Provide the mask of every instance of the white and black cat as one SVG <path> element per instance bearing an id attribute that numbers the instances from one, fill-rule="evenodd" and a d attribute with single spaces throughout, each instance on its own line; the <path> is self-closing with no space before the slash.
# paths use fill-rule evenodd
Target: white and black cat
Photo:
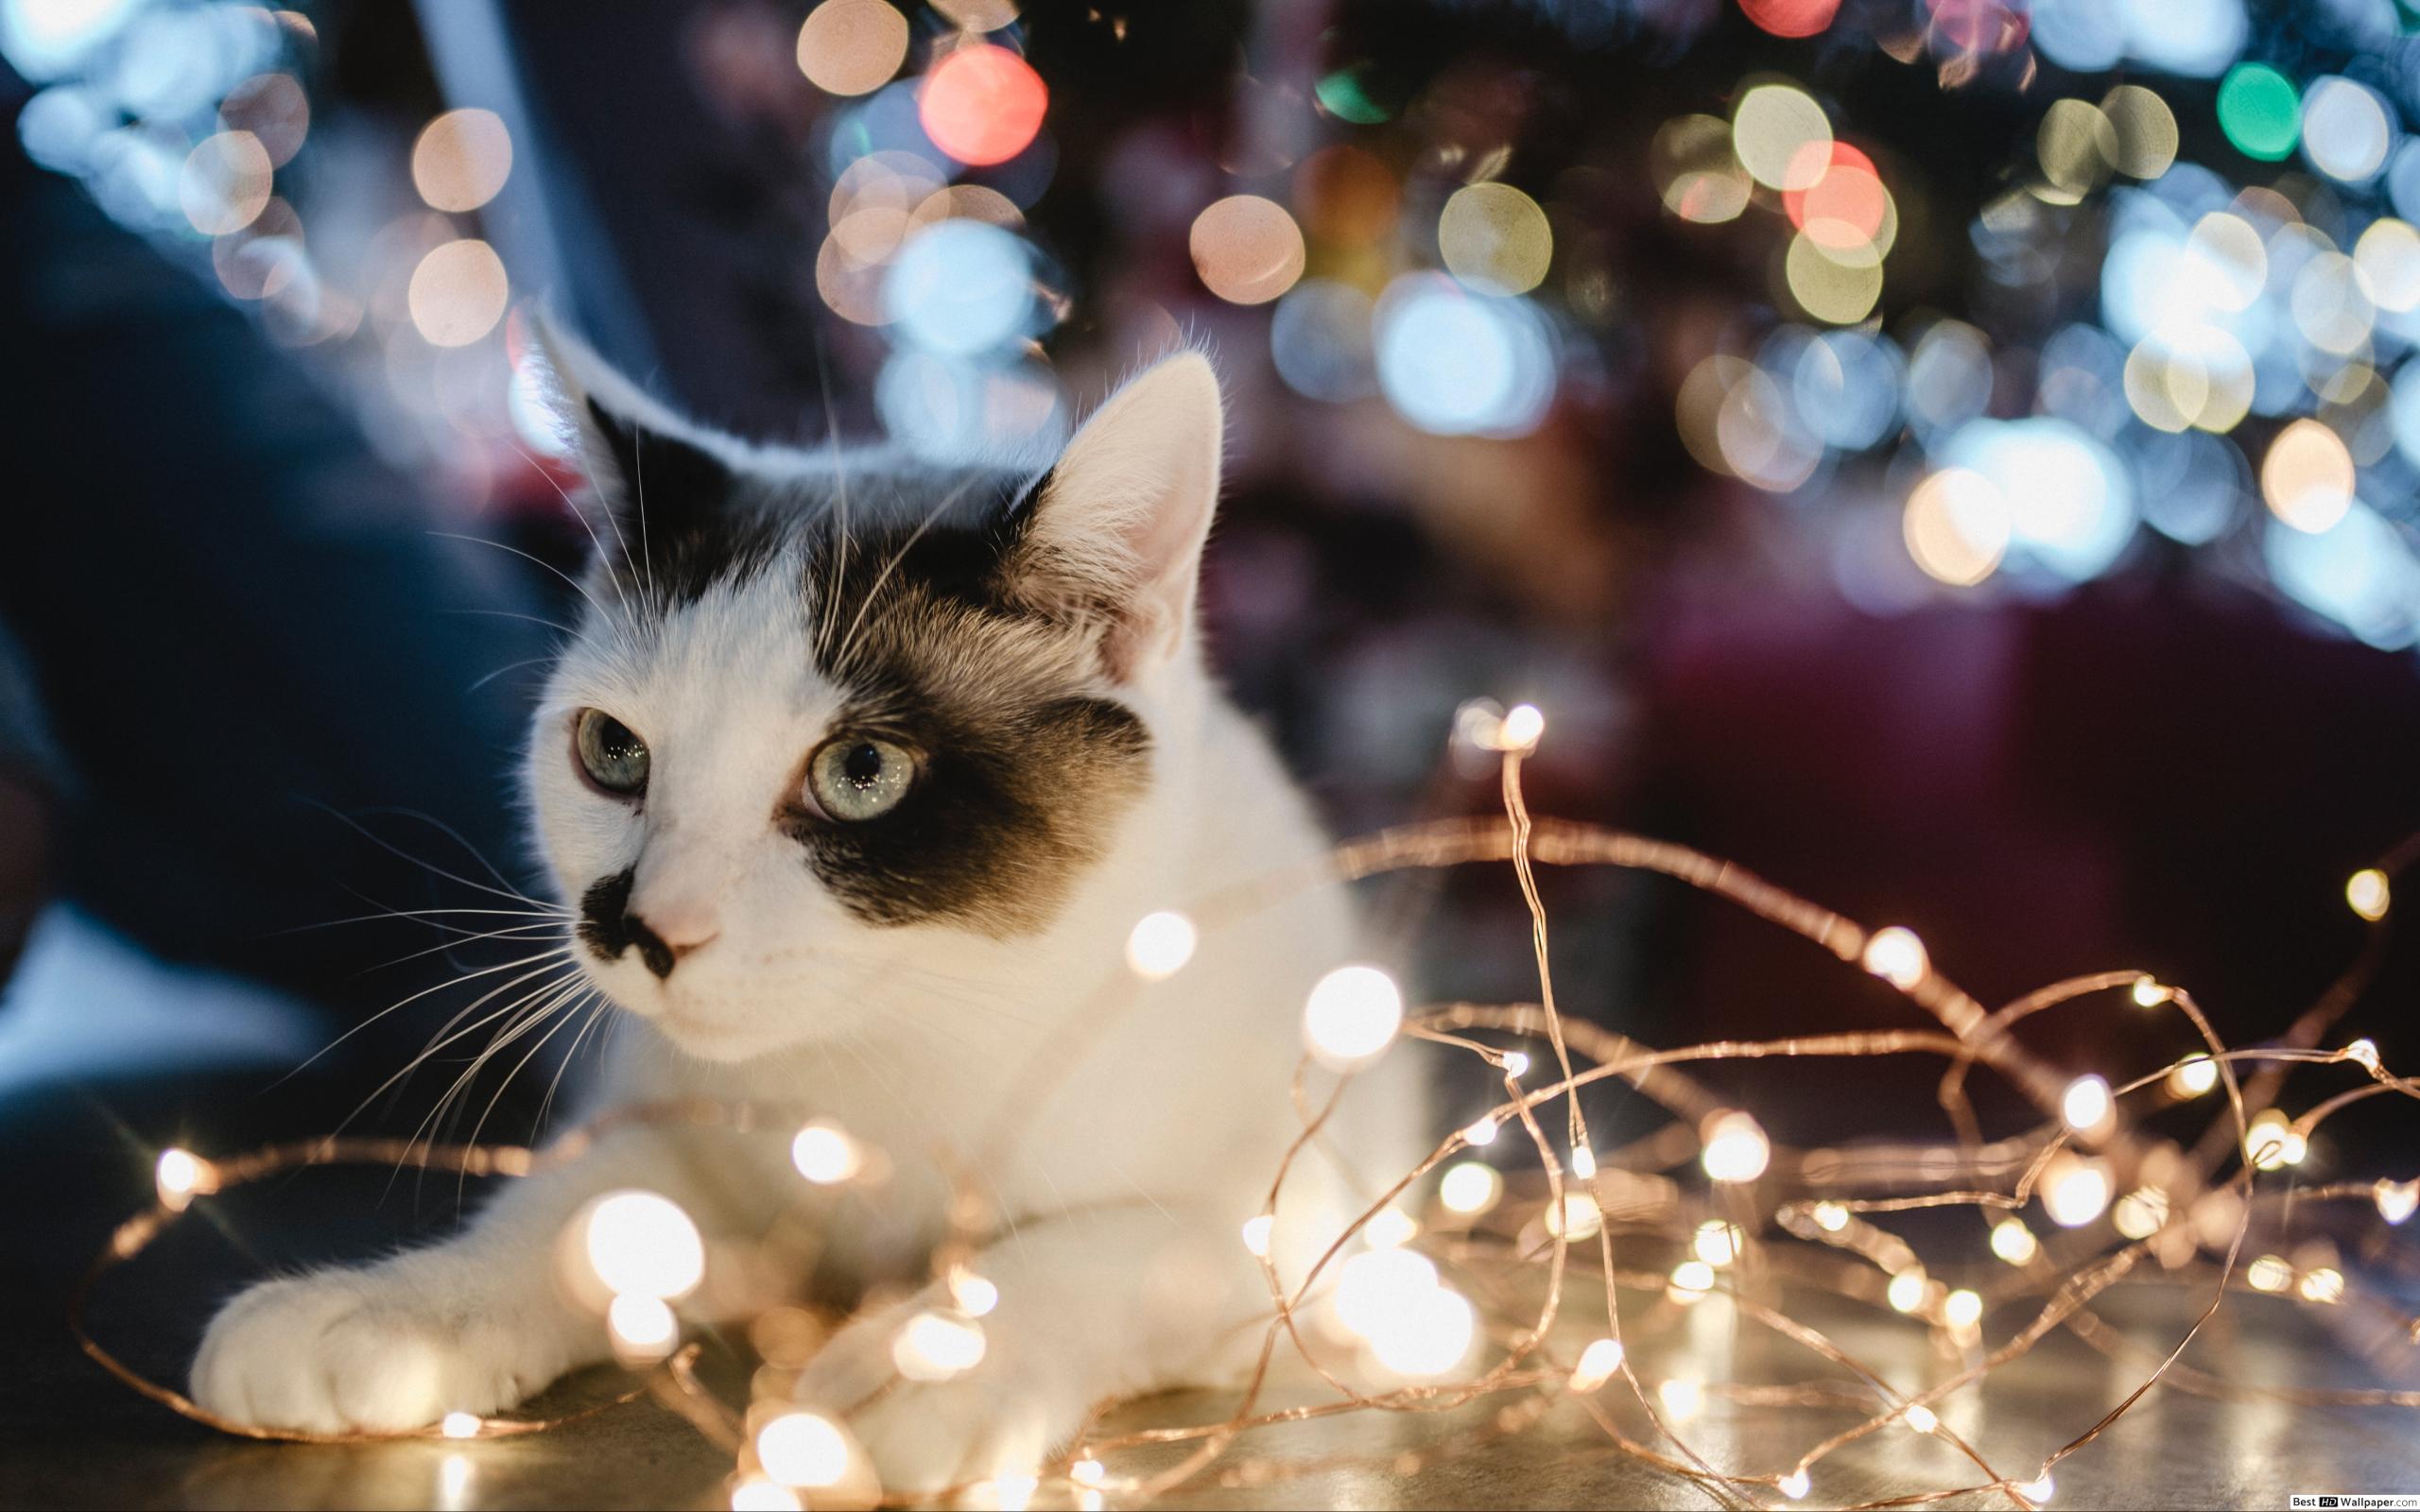
<path id="1" fill-rule="evenodd" d="M 1103 1397 L 1230 1378 L 1256 1349 L 1269 1302 L 1238 1228 L 1254 1213 L 1299 1120 L 1288 1097 L 1307 988 L 1357 951 L 1342 890 L 1318 887 L 1206 937 L 1185 970 L 1148 986 L 1129 974 L 1122 950 L 1139 917 L 1312 856 L 1326 843 L 1275 755 L 1206 675 L 1193 600 L 1221 470 L 1221 397 L 1209 362 L 1188 352 L 1150 368 L 1095 414 L 1047 472 L 935 471 L 877 451 L 832 457 L 750 448 L 680 423 L 586 357 L 564 363 L 601 512 L 587 608 L 534 716 L 526 777 L 537 833 L 562 897 L 579 904 L 573 952 L 589 979 L 628 1016 L 591 1106 L 685 1095 L 805 1104 L 892 1153 L 902 1168 L 878 1222 L 825 1237 L 870 1282 L 939 1230 L 943 1184 L 917 1175 L 937 1148 L 968 1164 L 1003 1221 L 977 1268 L 999 1289 L 981 1365 L 950 1382 L 893 1384 L 892 1337 L 909 1309 L 951 1303 L 941 1293 L 852 1323 L 814 1360 L 801 1394 L 844 1416 L 894 1491 L 1030 1470 Z M 193 1374 L 197 1400 L 233 1419 L 302 1429 L 400 1428 L 510 1405 L 608 1349 L 599 1319 L 560 1296 L 550 1253 L 564 1224 L 595 1194 L 636 1186 L 675 1197 L 713 1237 L 753 1238 L 800 1190 L 781 1143 L 639 1129 L 569 1167 L 509 1186 L 459 1239 L 365 1266 L 266 1281 L 234 1299 L 212 1324 Z M 1394 1055 L 1348 1097 L 1334 1144 L 1372 1174 L 1409 1169 L 1421 1122 L 1416 1073 Z M 1270 1252 L 1290 1282 L 1367 1199 L 1338 1161 L 1313 1155 L 1290 1181 Z M 983 1145 L 1031 1052 L 1060 1043 L 1074 1056 L 1004 1147 Z M 735 1313 L 766 1300 L 715 1274 L 692 1307 Z M 1060 1034 L 1108 988 L 1130 995 L 1098 1032 Z"/>

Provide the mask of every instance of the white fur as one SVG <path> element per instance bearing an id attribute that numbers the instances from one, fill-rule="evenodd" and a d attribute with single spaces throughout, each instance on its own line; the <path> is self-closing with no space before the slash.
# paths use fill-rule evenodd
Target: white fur
<path id="1" fill-rule="evenodd" d="M 1045 932 L 1003 940 L 943 925 L 868 928 L 824 893 L 772 815 L 838 704 L 803 653 L 811 631 L 786 569 L 711 593 L 661 627 L 590 637 L 564 658 L 537 715 L 527 772 L 540 833 L 564 894 L 635 861 L 634 909 L 710 938 L 660 982 L 634 956 L 583 967 L 631 1020 L 619 1026 L 596 1107 L 680 1094 L 802 1103 L 889 1151 L 900 1168 L 877 1221 L 828 1236 L 837 1253 L 872 1279 L 908 1263 L 939 1229 L 943 1187 L 927 1161 L 937 1149 L 968 1166 L 1004 1221 L 976 1267 L 1000 1288 L 984 1363 L 951 1383 L 891 1385 L 890 1338 L 913 1297 L 841 1331 L 809 1368 L 802 1394 L 845 1415 L 894 1491 L 1029 1469 L 1102 1397 L 1228 1378 L 1255 1350 L 1268 1302 L 1241 1238 L 1299 1125 L 1289 1098 L 1305 992 L 1321 972 L 1357 955 L 1347 900 L 1325 886 L 1205 935 L 1193 963 L 1167 982 L 1142 987 L 1121 963 L 1135 919 L 1312 856 L 1325 842 L 1271 750 L 1205 676 L 1190 614 L 1194 567 L 1217 487 L 1218 394 L 1205 361 L 1187 354 L 1142 378 L 1069 448 L 1053 494 L 1098 504 L 1092 544 L 1066 537 L 1072 561 L 1165 596 L 1171 633 L 1145 638 L 1114 695 L 1143 717 L 1154 741 L 1150 786 Z M 558 1296 L 548 1252 L 562 1223 L 595 1192 L 635 1185 L 671 1194 L 717 1239 L 752 1239 L 802 1190 L 780 1140 L 636 1131 L 566 1171 L 511 1184 L 459 1240 L 366 1267 L 268 1283 L 237 1298 L 213 1325 L 194 1374 L 199 1401 L 243 1420 L 307 1429 L 399 1428 L 506 1406 L 605 1348 L 601 1323 Z M 1398 1051 L 1351 1093 L 1335 1143 L 1369 1175 L 1409 1168 L 1419 1112 L 1415 1074 Z M 604 707 L 648 738 L 655 768 L 643 814 L 589 791 L 572 772 L 569 719 L 584 706 Z M 1295 1279 L 1367 1196 L 1326 1158 L 1300 1161 L 1275 1232 L 1281 1270 Z M 740 1311 L 763 1299 L 710 1287 L 696 1308 Z M 1011 1107 L 1033 1063 L 1052 1069 L 1032 1106 Z"/>

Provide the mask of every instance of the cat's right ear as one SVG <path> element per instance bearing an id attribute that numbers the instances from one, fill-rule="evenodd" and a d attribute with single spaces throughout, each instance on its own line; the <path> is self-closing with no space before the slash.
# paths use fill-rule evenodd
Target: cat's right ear
<path id="1" fill-rule="evenodd" d="M 596 503 L 609 516 L 608 522 L 630 553 L 654 552 L 704 528 L 729 503 L 737 478 L 732 467 L 700 433 L 636 387 L 578 338 L 544 318 L 533 322 L 541 352 L 551 372 L 557 421 L 571 439 Z"/>

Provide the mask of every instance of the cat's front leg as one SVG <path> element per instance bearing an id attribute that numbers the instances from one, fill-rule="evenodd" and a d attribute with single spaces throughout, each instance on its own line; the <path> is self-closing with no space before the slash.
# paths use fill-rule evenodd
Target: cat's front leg
<path id="1" fill-rule="evenodd" d="M 977 1321 L 985 1342 L 979 1362 L 944 1381 L 920 1381 L 901 1369 L 903 1347 L 912 1367 L 918 1346 L 899 1342 L 919 1314 L 961 1306 L 949 1288 L 937 1282 L 905 1302 L 852 1323 L 812 1362 L 798 1386 L 801 1400 L 846 1422 L 867 1452 L 887 1492 L 911 1494 L 1031 1472 L 1080 1427 L 1089 1409 L 1100 1400 L 1225 1378 L 1259 1341 L 1250 1323 L 1268 1312 L 1265 1290 L 1231 1220 L 1138 1205 L 1089 1211 L 1024 1226 L 976 1257 L 973 1271 L 998 1290 L 995 1308 Z"/>
<path id="2" fill-rule="evenodd" d="M 459 1238 L 365 1266 L 326 1270 L 260 1282 L 236 1297 L 212 1320 L 192 1372 L 192 1396 L 200 1405 L 230 1419 L 260 1426 L 321 1433 L 412 1430 L 455 1412 L 487 1414 L 517 1403 L 574 1366 L 603 1357 L 608 1346 L 601 1321 L 566 1297 L 555 1275 L 557 1236 L 591 1196 L 620 1185 L 653 1188 L 697 1209 L 683 1163 L 659 1143 L 639 1135 L 592 1152 L 574 1166 L 510 1182 Z"/>

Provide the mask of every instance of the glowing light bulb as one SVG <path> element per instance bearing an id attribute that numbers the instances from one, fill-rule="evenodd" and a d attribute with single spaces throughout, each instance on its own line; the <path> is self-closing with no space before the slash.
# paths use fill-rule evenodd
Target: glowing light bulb
<path id="1" fill-rule="evenodd" d="M 616 1295 L 607 1308 L 608 1330 L 618 1353 L 634 1358 L 659 1357 L 669 1352 L 679 1332 L 678 1319 L 667 1303 L 659 1297 L 631 1294 Z"/>
<path id="2" fill-rule="evenodd" d="M 1903 1417 L 1909 1427 L 1921 1434 L 1932 1434 L 1939 1428 L 1938 1416 L 1927 1405 L 1920 1403 L 1911 1403 L 1904 1410 Z"/>
<path id="3" fill-rule="evenodd" d="M 441 1436 L 450 1439 L 467 1439 L 478 1436 L 481 1425 L 479 1418 L 470 1413 L 456 1411 L 445 1414 L 439 1424 Z"/>
<path id="4" fill-rule="evenodd" d="M 1717 1282 L 1714 1268 L 1703 1260 L 1690 1259 L 1676 1265 L 1670 1275 L 1667 1295 L 1668 1298 L 1684 1306 L 1695 1304 L 1710 1293 Z"/>
<path id="5" fill-rule="evenodd" d="M 1089 1487 L 1098 1487 L 1105 1483 L 1107 1471 L 1104 1465 L 1097 1459 L 1085 1458 L 1075 1461 L 1069 1468 L 1069 1479 L 1077 1485 Z"/>
<path id="6" fill-rule="evenodd" d="M 948 1380 L 975 1367 L 983 1358 L 988 1345 L 982 1328 L 970 1318 L 926 1310 L 910 1318 L 894 1339 L 891 1351 L 894 1366 L 909 1380 L 927 1383 Z"/>
<path id="7" fill-rule="evenodd" d="M 1973 1290 L 1962 1288 L 1949 1292 L 1943 1301 L 1942 1312 L 1945 1322 L 1952 1329 L 1962 1332 L 1973 1328 L 1980 1321 L 1984 1309 L 1980 1296 Z"/>
<path id="8" fill-rule="evenodd" d="M 1126 944 L 1125 958 L 1132 971 L 1149 982 L 1166 979 L 1184 968 L 1195 954 L 1199 938 L 1197 928 L 1184 914 L 1165 910 L 1147 915 L 1133 926 Z"/>
<path id="9" fill-rule="evenodd" d="M 1574 1147 L 1571 1153 L 1570 1165 L 1572 1176 L 1580 1181 L 1593 1181 L 1598 1174 L 1598 1163 L 1592 1150 L 1583 1145 Z"/>
<path id="10" fill-rule="evenodd" d="M 1419 1231 L 1419 1223 L 1398 1209 L 1391 1207 L 1379 1210 L 1362 1228 L 1362 1239 L 1370 1248 L 1378 1249 L 1398 1247 L 1409 1243 Z"/>
<path id="11" fill-rule="evenodd" d="M 2109 1084 L 2099 1074 L 2086 1074 L 2077 1078 L 2068 1085 L 2062 1099 L 2062 1114 L 2069 1128 L 2086 1133 L 2101 1126 L 2113 1115 L 2113 1100 Z"/>
<path id="12" fill-rule="evenodd" d="M 812 1489 L 833 1486 L 848 1474 L 851 1445 L 839 1428 L 821 1414 L 792 1410 L 769 1420 L 756 1434 L 755 1449 L 758 1461 L 768 1477 L 787 1486 Z"/>
<path id="13" fill-rule="evenodd" d="M 2375 922 L 2383 919 L 2391 907 L 2391 888 L 2389 879 L 2383 871 L 2373 868 L 2357 871 L 2347 881 L 2345 894 L 2348 904 L 2357 915 L 2366 920 Z"/>
<path id="14" fill-rule="evenodd" d="M 2063 1152 L 2048 1166 L 2041 1192 L 2046 1210 L 2054 1222 L 2065 1228 L 2079 1228 L 2097 1219 L 2107 1206 L 2112 1194 L 2112 1178 L 2106 1163 Z"/>
<path id="15" fill-rule="evenodd" d="M 1405 1305 L 1385 1318 L 1368 1338 L 1371 1353 L 1387 1368 L 1405 1376 L 1434 1377 L 1451 1371 L 1468 1353 L 1477 1331 L 1476 1312 L 1466 1298 L 1446 1286 L 1433 1285 L 1407 1299 Z"/>
<path id="16" fill-rule="evenodd" d="M 1990 1246 L 1995 1255 L 2012 1265 L 2023 1265 L 2031 1262 L 2039 1252 L 2039 1243 L 2029 1228 L 2019 1218 L 2008 1217 L 1996 1224 L 1991 1231 Z"/>
<path id="17" fill-rule="evenodd" d="M 2374 1198 L 2382 1218 L 2391 1226 L 2399 1226 L 2412 1216 L 2415 1210 L 2420 1208 L 2420 1177 L 2399 1183 L 2384 1179 L 2377 1180 L 2374 1189 Z"/>
<path id="18" fill-rule="evenodd" d="M 1886 1289 L 1886 1299 L 1893 1310 L 1905 1314 L 1914 1313 L 1922 1306 L 1927 1293 L 1927 1278 L 1921 1267 L 1910 1267 L 1893 1274 Z"/>
<path id="19" fill-rule="evenodd" d="M 2171 1001 L 2174 995 L 2173 990 L 2149 975 L 2137 978 L 2130 991 L 2134 1002 L 2139 1006 L 2148 1008 L 2157 1006 Z"/>
<path id="20" fill-rule="evenodd" d="M 1498 1135 L 1499 1125 L 1492 1116 L 1480 1118 L 1465 1127 L 1461 1133 L 1465 1143 L 1472 1146 L 1484 1146 L 1493 1143 Z"/>
<path id="21" fill-rule="evenodd" d="M 1499 748 L 1508 752 L 1526 754 L 1533 750 L 1542 737 L 1545 727 L 1545 715 L 1536 706 L 1525 703 L 1516 706 L 1506 713 L 1497 730 L 1496 739 Z"/>
<path id="22" fill-rule="evenodd" d="M 1501 1177 L 1492 1166 L 1480 1161 L 1463 1161 L 1449 1167 L 1440 1179 L 1439 1201 L 1449 1211 L 1465 1215 L 1475 1215 L 1492 1210 L 1501 1198 L 1503 1184 Z"/>
<path id="23" fill-rule="evenodd" d="M 734 1485 L 729 1503 L 735 1512 L 803 1512 L 804 1503 L 791 1491 L 766 1477 L 749 1477 Z"/>
<path id="24" fill-rule="evenodd" d="M 2342 1300 L 2344 1290 L 2344 1279 L 2341 1272 L 2332 1267 L 2321 1267 L 2305 1274 L 2299 1287 L 2300 1294 L 2306 1300 L 2321 1304 L 2335 1304 Z"/>
<path id="25" fill-rule="evenodd" d="M 2165 1224 L 2169 1211 L 2169 1199 L 2166 1192 L 2145 1185 L 2118 1199 L 2112 1211 L 2113 1225 L 2123 1237 L 2137 1240 L 2149 1237 Z"/>
<path id="26" fill-rule="evenodd" d="M 1777 1488 L 1788 1499 L 1793 1501 L 1803 1500 L 1811 1490 L 1811 1480 L 1807 1470 L 1800 1469 L 1781 1477 L 1776 1483 Z"/>
<path id="27" fill-rule="evenodd" d="M 2291 1266 L 2280 1257 L 2272 1254 L 2258 1257 L 2250 1263 L 2246 1270 L 2246 1281 L 2256 1290 L 2270 1294 L 2281 1291 L 2293 1280 Z"/>
<path id="28" fill-rule="evenodd" d="M 1313 1056 L 1331 1070 L 1351 1070 L 1374 1059 L 1392 1043 L 1401 1025 L 1403 1006 L 1400 989 L 1386 972 L 1367 965 L 1352 965 L 1330 971 L 1316 984 L 1306 1001 L 1304 1018 L 1305 1040 Z"/>
<path id="29" fill-rule="evenodd" d="M 1249 1252 L 1257 1257 L 1266 1258 L 1270 1252 L 1273 1215 L 1261 1214 L 1247 1220 L 1241 1227 L 1242 1242 Z"/>
<path id="30" fill-rule="evenodd" d="M 162 1151 L 155 1167 L 155 1186 L 160 1205 L 181 1212 L 197 1194 L 204 1191 L 210 1168 L 199 1158 L 182 1148 L 172 1147 Z"/>
<path id="31" fill-rule="evenodd" d="M 1657 1393 L 1660 1404 L 1665 1414 L 1676 1421 L 1691 1420 L 1703 1410 L 1704 1396 L 1703 1384 L 1693 1379 L 1685 1377 L 1672 1377 L 1658 1384 Z"/>
<path id="32" fill-rule="evenodd" d="M 2373 1040 L 2365 1037 L 2350 1042 L 2340 1052 L 2340 1056 L 2374 1074 L 2379 1070 L 2380 1062 L 2378 1052 Z"/>
<path id="33" fill-rule="evenodd" d="M 2051 1475 L 2047 1469 L 2041 1476 L 2017 1487 L 2020 1494 L 2030 1501 L 2038 1504 L 2048 1502 L 2054 1493 L 2054 1483 Z"/>
<path id="34" fill-rule="evenodd" d="M 819 1120 L 803 1127 L 793 1140 L 791 1155 L 794 1165 L 804 1178 L 818 1185 L 838 1185 L 852 1178 L 862 1169 L 863 1154 L 856 1143 L 837 1125 Z"/>
<path id="35" fill-rule="evenodd" d="M 702 1240 L 694 1223 L 677 1204 L 656 1193 L 632 1190 L 606 1194 L 590 1206 L 585 1229 L 585 1254 L 596 1276 L 609 1291 L 619 1296 L 673 1299 L 689 1294 L 703 1279 L 705 1259 Z"/>
<path id="36" fill-rule="evenodd" d="M 1921 940 L 1913 932 L 1899 926 L 1890 926 L 1876 932 L 1868 940 L 1861 958 L 1864 969 L 1904 991 L 1912 989 L 1927 977 L 1929 970 L 1928 956 Z"/>
<path id="37" fill-rule="evenodd" d="M 1545 1215 L 1545 1225 L 1549 1235 L 1573 1241 L 1582 1241 L 1594 1237 L 1602 1228 L 1602 1212 L 1594 1195 L 1583 1193 L 1565 1193 L 1559 1207 L 1548 1208 Z"/>
<path id="38" fill-rule="evenodd" d="M 1371 1250 L 1350 1257 L 1341 1266 L 1334 1297 L 1334 1313 L 1340 1324 L 1350 1333 L 1364 1340 L 1373 1339 L 1393 1317 L 1440 1283 L 1435 1264 L 1415 1250 L 1398 1249 Z"/>
<path id="39" fill-rule="evenodd" d="M 1504 1070 L 1506 1074 L 1516 1081 L 1527 1074 L 1531 1065 L 1530 1057 L 1526 1054 L 1518 1052 L 1509 1052 L 1504 1057 Z"/>
<path id="40" fill-rule="evenodd" d="M 1728 1110 L 1710 1115 L 1702 1131 L 1703 1146 L 1700 1164 L 1711 1179 L 1720 1182 L 1740 1183 L 1755 1180 L 1769 1167 L 1771 1153 L 1770 1142 L 1756 1120 L 1745 1111 Z"/>
<path id="41" fill-rule="evenodd" d="M 2221 1069 L 2210 1056 L 2199 1054 L 2183 1058 L 2173 1067 L 2166 1079 L 2166 1085 L 2171 1093 L 2181 1098 L 2188 1098 L 2206 1094 L 2219 1084 Z"/>
<path id="42" fill-rule="evenodd" d="M 978 1318 L 989 1314 L 997 1307 L 1000 1297 L 998 1286 L 988 1279 L 970 1270 L 959 1268 L 949 1279 L 949 1289 L 959 1309 L 971 1316 Z"/>
<path id="43" fill-rule="evenodd" d="M 1599 1338 L 1593 1341 L 1583 1349 L 1569 1380 L 1569 1390 L 1584 1395 L 1598 1390 L 1620 1369 L 1625 1354 L 1623 1344 L 1611 1338 Z"/>
<path id="44" fill-rule="evenodd" d="M 2245 1158 L 2258 1170 L 2273 1171 L 2299 1161 L 2301 1151 L 2295 1148 L 2301 1137 L 2294 1132 L 2287 1116 L 2279 1109 L 2268 1108 L 2256 1115 L 2248 1125 L 2244 1141 Z"/>
<path id="45" fill-rule="evenodd" d="M 1812 1217 L 1818 1227 L 1828 1232 L 1840 1232 L 1847 1228 L 1851 1216 L 1850 1211 L 1841 1203 L 1830 1201 L 1817 1203 L 1812 1211 Z"/>
<path id="46" fill-rule="evenodd" d="M 1737 1257 L 1744 1247 L 1745 1234 L 1738 1226 L 1720 1220 L 1706 1220 L 1698 1225 L 1693 1237 L 1692 1251 L 1697 1258 L 1717 1268 L 1728 1267 Z"/>

